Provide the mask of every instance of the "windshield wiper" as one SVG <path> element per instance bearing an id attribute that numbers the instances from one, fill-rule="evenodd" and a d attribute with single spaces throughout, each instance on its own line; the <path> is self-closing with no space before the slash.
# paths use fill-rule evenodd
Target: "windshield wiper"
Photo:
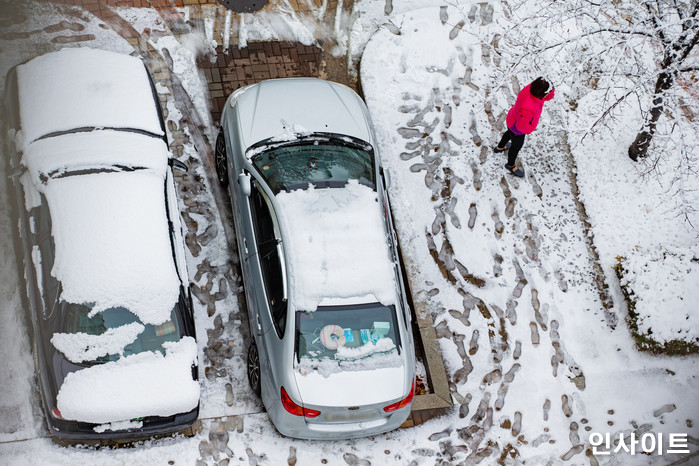
<path id="1" fill-rule="evenodd" d="M 36 139 L 32 142 L 68 134 L 88 132 L 103 130 L 136 133 L 160 139 L 163 139 L 163 135 L 159 135 L 146 130 L 131 128 L 86 126 L 68 130 L 58 131 L 46 134 Z"/>
<path id="2" fill-rule="evenodd" d="M 331 143 L 335 145 L 351 147 L 362 150 L 366 152 L 373 153 L 373 147 L 368 143 L 360 139 L 351 136 L 332 133 L 312 133 L 310 134 L 298 134 L 295 139 L 280 141 L 276 141 L 272 138 L 261 141 L 251 146 L 247 152 L 247 157 L 250 158 L 258 154 L 277 148 L 291 146 L 312 145 L 316 143 Z"/>
<path id="3" fill-rule="evenodd" d="M 43 183 L 46 183 L 50 178 L 55 179 L 64 178 L 66 177 L 101 173 L 129 172 L 146 169 L 146 167 L 142 167 L 140 166 L 134 167 L 122 165 L 114 165 L 106 167 L 100 167 L 80 169 L 62 172 L 60 168 L 49 172 L 48 175 L 41 173 L 40 178 Z"/>

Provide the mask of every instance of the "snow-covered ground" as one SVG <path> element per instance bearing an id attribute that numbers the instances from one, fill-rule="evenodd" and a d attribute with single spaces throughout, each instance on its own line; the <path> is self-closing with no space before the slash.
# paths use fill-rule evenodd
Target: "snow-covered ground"
<path id="1" fill-rule="evenodd" d="M 562 105 L 555 101 L 546 104 L 539 130 L 528 138 L 519 157 L 527 175 L 520 180 L 504 172 L 505 157 L 491 151 L 504 129 L 504 115 L 527 80 L 496 88 L 492 81 L 497 64 L 489 49 L 495 35 L 508 26 L 497 6 L 471 20 L 456 8 L 418 10 L 393 19 L 401 33 L 385 27 L 372 37 L 365 49 L 361 69 L 363 89 L 378 132 L 382 154 L 393 175 L 393 205 L 402 245 L 418 265 L 417 283 L 424 285 L 438 329 L 444 356 L 452 372 L 453 394 L 477 414 L 464 424 L 474 431 L 465 440 L 456 429 L 448 436 L 455 443 L 462 439 L 470 447 L 506 451 L 508 443 L 527 459 L 566 458 L 581 462 L 591 433 L 631 434 L 684 432 L 696 436 L 693 418 L 699 413 L 696 358 L 659 358 L 637 353 L 623 320 L 625 309 L 621 295 L 613 290 L 614 306 L 604 313 L 584 230 L 571 189 L 571 160 L 564 147 L 570 143 L 559 119 L 563 117 Z M 605 268 L 609 281 L 613 283 L 613 270 Z M 596 203 L 592 192 L 585 199 Z M 616 186 L 622 196 L 630 193 Z M 632 461 L 618 454 L 618 461 Z"/>
<path id="2" fill-rule="evenodd" d="M 635 226 L 608 222 L 605 212 L 612 196 L 635 196 L 639 181 L 622 164 L 625 139 L 617 151 L 584 166 L 589 154 L 580 151 L 565 130 L 566 113 L 561 94 L 547 104 L 538 131 L 528 138 L 520 157 L 527 177 L 518 180 L 503 171 L 504 157 L 490 150 L 504 129 L 504 115 L 518 92 L 533 76 L 497 86 L 492 81 L 500 60 L 490 47 L 511 26 L 499 3 L 465 2 L 456 5 L 434 1 L 379 2 L 366 0 L 355 4 L 352 25 L 338 43 L 346 43 L 352 57 L 363 55 L 361 78 L 385 165 L 392 172 L 391 198 L 403 251 L 414 274 L 413 289 L 431 308 L 447 368 L 455 407 L 445 415 L 420 426 L 366 439 L 337 442 L 298 441 L 278 435 L 245 381 L 244 361 L 248 319 L 238 301 L 240 282 L 233 263 L 237 260 L 218 189 L 210 182 L 212 166 L 201 147 L 213 134 L 205 105 L 206 88 L 196 71 L 188 37 L 151 39 L 152 49 L 179 59 L 170 79 L 159 80 L 158 91 L 165 98 L 171 150 L 191 167 L 188 174 L 177 181 L 187 238 L 189 271 L 193 284 L 202 387 L 202 430 L 193 438 L 179 437 L 148 441 L 133 448 L 116 450 L 56 446 L 47 438 L 34 386 L 32 356 L 21 304 L 7 203 L 5 166 L 0 163 L 0 207 L 1 299 L 0 353 L 5 362 L 0 370 L 0 463 L 9 464 L 188 464 L 229 459 L 230 464 L 418 464 L 451 463 L 612 464 L 668 464 L 688 457 L 684 454 L 666 452 L 671 434 L 684 434 L 691 456 L 697 452 L 699 401 L 697 357 L 656 357 L 637 351 L 624 323 L 625 306 L 611 269 L 619 235 Z M 86 12 L 79 20 L 50 5 L 29 3 L 25 19 L 7 30 L 39 30 L 62 21 L 82 23 L 96 38 L 81 45 L 145 55 Z M 17 39 L 0 39 L 2 71 L 30 57 L 62 47 L 45 31 Z M 648 439 L 663 435 L 663 455 L 621 452 L 590 457 L 593 432 L 629 443 L 631 434 Z M 573 192 L 571 146 L 573 157 L 609 291 L 601 290 L 586 230 Z M 644 217 L 654 220 L 652 240 L 664 244 L 666 236 L 682 227 L 649 199 Z M 152 70 L 167 68 L 167 57 L 147 57 Z M 684 248 L 697 242 L 691 232 L 678 234 Z M 128 20 L 136 24 L 142 17 L 130 11 Z M 639 221 L 631 214 L 619 220 Z M 198 117 L 204 129 L 191 124 Z"/>

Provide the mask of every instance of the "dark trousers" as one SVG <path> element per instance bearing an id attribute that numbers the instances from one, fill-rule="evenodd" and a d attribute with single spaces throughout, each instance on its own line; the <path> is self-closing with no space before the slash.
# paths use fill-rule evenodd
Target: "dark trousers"
<path id="1" fill-rule="evenodd" d="M 519 152 L 523 145 L 525 138 L 525 134 L 519 135 L 515 135 L 512 131 L 508 129 L 503 135 L 501 140 L 498 145 L 498 147 L 505 147 L 508 141 L 512 140 L 512 143 L 508 153 L 508 165 L 514 167 L 516 158 Z"/>

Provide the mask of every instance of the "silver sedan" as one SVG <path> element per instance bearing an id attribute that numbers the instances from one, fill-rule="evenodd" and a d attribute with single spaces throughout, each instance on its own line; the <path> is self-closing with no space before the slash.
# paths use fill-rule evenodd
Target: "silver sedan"
<path id="1" fill-rule="evenodd" d="M 228 187 L 231 197 L 252 337 L 248 353 L 248 379 L 253 390 L 258 393 L 278 432 L 294 438 L 343 439 L 383 433 L 399 426 L 408 418 L 414 393 L 415 361 L 410 308 L 407 301 L 387 194 L 387 175 L 381 166 L 367 108 L 358 95 L 345 86 L 318 79 L 294 78 L 266 81 L 239 89 L 230 96 L 222 113 L 220 133 L 216 145 L 216 168 L 220 183 Z"/>

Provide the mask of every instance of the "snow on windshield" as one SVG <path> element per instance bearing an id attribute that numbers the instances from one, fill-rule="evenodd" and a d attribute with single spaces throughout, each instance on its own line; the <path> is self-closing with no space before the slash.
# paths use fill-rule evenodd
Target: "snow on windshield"
<path id="1" fill-rule="evenodd" d="M 38 57 L 17 68 L 19 99 L 21 103 L 20 116 L 25 144 L 52 132 L 69 130 L 81 127 L 113 127 L 141 129 L 160 135 L 162 131 L 146 70 L 141 60 L 127 55 L 85 48 L 70 48 Z"/>
<path id="2" fill-rule="evenodd" d="M 389 247 L 376 191 L 351 180 L 344 188 L 337 188 L 296 190 L 277 194 L 276 199 L 279 207 L 277 211 L 286 255 L 291 309 L 313 311 L 325 297 L 352 298 L 374 295 L 384 306 L 395 304 L 395 288 L 393 264 L 389 256 Z"/>
<path id="3" fill-rule="evenodd" d="M 51 174 L 55 176 L 64 172 L 84 169 L 113 167 L 117 165 L 127 167 L 141 167 L 150 168 L 158 172 L 164 173 L 167 167 L 167 162 L 170 155 L 167 147 L 163 140 L 145 135 L 134 133 L 110 131 L 105 130 L 82 133 L 73 133 L 34 142 L 27 147 L 22 159 L 22 164 L 28 168 L 33 180 L 38 183 L 42 177 Z"/>
<path id="4" fill-rule="evenodd" d="M 145 324 L 159 325 L 169 319 L 171 311 L 178 299 L 180 285 L 173 260 L 165 207 L 163 175 L 149 170 L 140 170 L 131 172 L 99 173 L 79 175 L 50 179 L 43 188 L 50 208 L 56 255 L 52 273 L 62 284 L 62 299 L 76 304 L 95 303 L 91 315 L 111 307 L 123 307 L 134 313 Z"/>
<path id="5" fill-rule="evenodd" d="M 102 334 L 98 335 L 94 335 L 81 332 L 77 333 L 54 333 L 51 342 L 57 350 L 64 354 L 69 361 L 76 363 L 92 360 L 111 354 L 122 354 L 126 346 L 134 342 L 138 336 L 142 333 L 145 328 L 143 325 L 137 322 L 133 322 L 116 328 L 111 328 Z"/>
<path id="6" fill-rule="evenodd" d="M 191 365 L 197 361 L 197 345 L 193 337 L 185 337 L 177 342 L 168 342 L 163 344 L 166 350 L 165 356 L 158 352 L 146 352 L 132 355 L 122 359 L 68 374 L 57 396 L 57 406 L 63 418 L 73 420 L 101 424 L 147 416 L 168 416 L 189 411 L 195 408 L 199 401 L 199 383 L 192 379 Z"/>

